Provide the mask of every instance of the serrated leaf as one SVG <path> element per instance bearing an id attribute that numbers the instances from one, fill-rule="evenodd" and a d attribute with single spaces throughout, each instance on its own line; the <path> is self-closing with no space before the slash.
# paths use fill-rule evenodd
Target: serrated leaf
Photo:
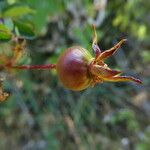
<path id="1" fill-rule="evenodd" d="M 0 24 L 0 41 L 7 41 L 11 39 L 12 35 L 11 31 L 4 25 L 2 24 Z"/>
<path id="2" fill-rule="evenodd" d="M 35 36 L 35 32 L 34 34 L 33 27 L 31 25 L 24 23 L 20 23 L 22 22 L 15 21 L 14 24 L 15 24 L 15 28 L 17 28 L 18 33 L 19 31 L 19 36 L 20 36 L 26 39 L 33 39 Z"/>
<path id="3" fill-rule="evenodd" d="M 22 16 L 28 14 L 35 13 L 35 11 L 29 7 L 27 6 L 18 6 L 14 5 L 8 8 L 3 11 L 3 17 L 10 17 L 14 18 Z"/>

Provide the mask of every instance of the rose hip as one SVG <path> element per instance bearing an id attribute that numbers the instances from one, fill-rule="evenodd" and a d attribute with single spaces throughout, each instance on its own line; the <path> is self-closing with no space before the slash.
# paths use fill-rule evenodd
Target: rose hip
<path id="1" fill-rule="evenodd" d="M 102 52 L 97 44 L 97 36 L 96 31 L 94 25 L 94 35 L 92 47 L 94 51 L 95 55 L 96 56 L 92 56 L 89 52 L 89 51 L 79 46 L 74 46 L 67 49 L 66 49 L 64 53 L 60 55 L 56 64 L 40 65 L 35 65 L 31 66 L 27 65 L 19 66 L 10 66 L 8 67 L 19 69 L 56 69 L 57 71 L 58 77 L 60 80 L 63 86 L 71 90 L 76 91 L 80 91 L 94 85 L 98 83 L 101 83 L 106 81 L 111 82 L 128 81 L 132 81 L 138 83 L 142 83 L 141 80 L 135 78 L 131 76 L 120 76 L 121 72 L 122 71 L 114 70 L 110 69 L 104 62 L 106 58 L 107 58 L 114 54 L 121 45 L 123 43 L 127 40 L 126 39 L 122 39 L 121 41 L 111 48 Z"/>

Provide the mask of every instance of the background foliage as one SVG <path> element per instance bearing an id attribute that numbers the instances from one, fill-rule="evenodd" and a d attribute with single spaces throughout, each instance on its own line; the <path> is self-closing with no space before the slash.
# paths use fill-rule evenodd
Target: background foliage
<path id="1" fill-rule="evenodd" d="M 7 101 L 0 103 L 0 149 L 47 150 L 65 150 L 75 149 L 84 150 L 148 150 L 150 146 L 150 97 L 149 93 L 150 85 L 150 17 L 149 13 L 150 6 L 150 2 L 145 0 L 115 0 L 111 1 L 103 0 L 96 0 L 92 1 L 88 0 L 54 0 L 0 0 L 0 20 L 3 24 L 0 24 L 0 38 L 2 42 L 0 44 L 0 52 L 9 55 L 10 44 L 9 41 L 12 33 L 28 39 L 27 44 L 26 53 L 19 63 L 22 64 L 38 64 L 55 63 L 58 57 L 62 52 L 66 48 L 73 45 L 80 45 L 88 49 L 92 52 L 91 47 L 93 31 L 91 25 L 93 23 L 97 24 L 97 29 L 99 40 L 99 44 L 102 49 L 108 49 L 114 44 L 122 38 L 127 38 L 128 41 L 108 62 L 111 67 L 120 69 L 129 74 L 139 77 L 143 80 L 143 85 L 139 86 L 131 83 L 104 83 L 80 92 L 73 92 L 64 88 L 58 80 L 55 71 L 29 71 L 1 72 L 1 75 L 7 76 L 3 87 L 12 94 Z"/>

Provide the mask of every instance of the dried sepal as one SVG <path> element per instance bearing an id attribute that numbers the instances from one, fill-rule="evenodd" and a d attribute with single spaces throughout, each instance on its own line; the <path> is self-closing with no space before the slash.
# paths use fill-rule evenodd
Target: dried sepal
<path id="1" fill-rule="evenodd" d="M 128 41 L 125 39 L 123 39 L 111 48 L 103 52 L 99 51 L 100 49 L 98 45 L 97 44 L 97 36 L 95 28 L 95 25 L 94 27 L 94 35 L 92 47 L 94 51 L 95 55 L 95 59 L 93 59 L 93 60 L 89 66 L 89 69 L 92 75 L 93 81 L 91 84 L 92 86 L 96 84 L 96 83 L 100 83 L 104 81 L 113 82 L 132 81 L 141 84 L 142 82 L 142 81 L 131 76 L 118 76 L 123 72 L 119 71 L 110 69 L 106 63 L 103 61 L 114 54 L 120 47 L 125 41 Z"/>
<path id="2" fill-rule="evenodd" d="M 4 80 L 4 78 L 2 77 L 0 77 L 0 102 L 2 102 L 6 100 L 9 96 L 9 93 L 8 93 L 3 90 L 2 83 Z"/>
<path id="3" fill-rule="evenodd" d="M 101 53 L 101 51 L 98 45 L 97 44 L 97 35 L 95 27 L 95 25 L 93 25 L 94 33 L 92 47 L 93 49 L 95 54 L 95 58 L 97 58 Z"/>
<path id="4" fill-rule="evenodd" d="M 12 40 L 10 44 L 11 46 L 9 48 L 9 53 L 10 53 L 9 55 L 5 53 L 4 52 L 0 54 L 0 69 L 2 70 L 6 70 L 7 72 L 11 72 L 12 70 L 12 66 L 16 66 L 18 63 L 22 58 L 23 56 L 24 58 L 25 51 L 25 47 L 26 43 L 25 39 L 14 36 L 13 36 Z"/>
<path id="5" fill-rule="evenodd" d="M 13 41 L 15 42 L 15 45 L 12 49 L 13 57 L 12 55 L 11 61 L 11 65 L 15 65 L 21 58 L 23 56 L 26 43 L 26 40 L 22 38 L 14 37 Z"/>
<path id="6" fill-rule="evenodd" d="M 109 57 L 113 55 L 120 47 L 126 40 L 127 42 L 127 39 L 123 39 L 111 48 L 107 50 L 106 50 L 99 55 L 96 60 L 99 61 L 104 60 Z"/>
<path id="7" fill-rule="evenodd" d="M 139 79 L 135 78 L 131 76 L 114 76 L 104 79 L 104 81 L 117 82 L 123 82 L 130 81 L 138 83 L 138 84 L 142 84 L 142 81 Z"/>
<path id="8" fill-rule="evenodd" d="M 6 55 L 8 54 L 2 53 L 0 55 L 0 71 L 5 71 L 9 73 L 11 73 L 13 68 L 13 66 L 15 66 L 22 57 L 23 56 L 26 42 L 24 39 L 20 38 L 14 36 L 12 39 L 12 48 L 10 48 L 11 56 Z M 4 78 L 2 77 L 0 77 L 0 102 L 2 102 L 6 100 L 9 96 L 9 93 L 8 93 L 3 90 L 3 86 L 2 84 L 4 80 Z"/>
<path id="9" fill-rule="evenodd" d="M 98 65 L 93 65 L 91 69 L 91 72 L 94 74 L 103 78 L 105 78 L 113 76 L 120 74 L 121 74 L 121 71 L 113 70 L 107 67 L 105 67 Z"/>

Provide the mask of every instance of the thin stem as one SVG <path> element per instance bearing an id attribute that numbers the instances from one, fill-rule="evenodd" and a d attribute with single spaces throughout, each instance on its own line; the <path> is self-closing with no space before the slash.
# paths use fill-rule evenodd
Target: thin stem
<path id="1" fill-rule="evenodd" d="M 31 69 L 56 69 L 56 64 L 48 64 L 44 65 L 31 65 L 33 66 L 28 65 L 16 66 L 9 66 L 9 68 L 20 69 L 30 70 Z"/>

